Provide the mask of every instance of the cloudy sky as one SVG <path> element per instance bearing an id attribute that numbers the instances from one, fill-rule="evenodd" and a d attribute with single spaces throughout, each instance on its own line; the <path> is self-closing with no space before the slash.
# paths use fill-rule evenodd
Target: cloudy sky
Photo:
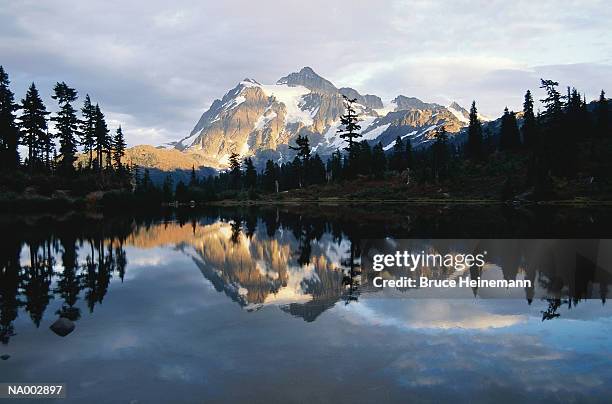
<path id="1" fill-rule="evenodd" d="M 338 86 L 351 86 L 363 93 L 375 93 L 387 101 L 400 94 L 442 103 L 456 100 L 467 107 L 474 98 L 485 115 L 498 116 L 506 105 L 518 111 L 526 88 L 537 89 L 540 77 L 556 79 L 564 86 L 573 85 L 594 99 L 603 87 L 612 91 L 612 9 L 608 0 L 452 1 L 358 1 L 354 0 L 214 1 L 49 1 L 3 0 L 0 9 L 0 62 L 10 75 L 14 92 L 21 100 L 29 83 L 35 81 L 52 106 L 49 94 L 54 81 L 65 81 L 100 104 L 114 127 L 121 122 L 131 145 L 142 143 L 158 144 L 186 136 L 204 110 L 246 76 L 267 84 L 306 65 Z"/>

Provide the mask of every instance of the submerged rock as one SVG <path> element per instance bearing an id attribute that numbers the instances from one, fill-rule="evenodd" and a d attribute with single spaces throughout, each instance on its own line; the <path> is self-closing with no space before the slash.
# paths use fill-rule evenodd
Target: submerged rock
<path id="1" fill-rule="evenodd" d="M 8 360 L 10 357 L 10 355 L 6 354 L 4 354 L 0 356 L 0 359 L 4 360 Z"/>
<path id="2" fill-rule="evenodd" d="M 64 317 L 61 317 L 51 325 L 50 328 L 53 332 L 62 337 L 64 337 L 71 333 L 75 328 L 74 322 Z"/>

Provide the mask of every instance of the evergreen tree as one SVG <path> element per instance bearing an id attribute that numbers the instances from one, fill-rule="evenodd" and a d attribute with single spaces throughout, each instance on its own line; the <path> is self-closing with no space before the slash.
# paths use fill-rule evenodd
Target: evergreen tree
<path id="1" fill-rule="evenodd" d="M 94 126 L 95 140 L 96 154 L 97 166 L 98 170 L 102 170 L 103 163 L 102 163 L 105 153 L 110 154 L 112 145 L 110 140 L 109 131 L 106 123 L 104 114 L 101 111 L 100 107 L 96 103 L 95 110 L 95 122 Z"/>
<path id="2" fill-rule="evenodd" d="M 546 98 L 539 100 L 543 103 L 544 109 L 542 116 L 545 123 L 547 123 L 549 127 L 560 125 L 563 106 L 563 98 L 556 88 L 558 83 L 551 80 L 547 80 L 541 79 L 541 88 L 545 90 L 547 94 Z"/>
<path id="3" fill-rule="evenodd" d="M 236 189 L 240 188 L 242 173 L 241 173 L 239 157 L 238 153 L 232 152 L 229 158 L 230 180 L 232 188 Z"/>
<path id="4" fill-rule="evenodd" d="M 386 158 L 383 147 L 381 142 L 378 142 L 374 147 L 372 151 L 372 171 L 373 175 L 377 178 L 382 178 L 387 164 Z"/>
<path id="5" fill-rule="evenodd" d="M 504 109 L 504 113 L 501 120 L 500 141 L 500 150 L 507 151 L 518 150 L 520 146 L 520 135 L 516 119 L 514 112 L 509 111 L 507 107 Z"/>
<path id="6" fill-rule="evenodd" d="M 298 135 L 296 142 L 297 146 L 288 146 L 292 150 L 296 150 L 297 152 L 296 158 L 298 158 L 301 160 L 301 164 L 299 166 L 299 171 L 296 172 L 298 176 L 298 180 L 300 187 L 303 185 L 307 185 L 307 173 L 309 166 L 309 162 L 311 150 L 309 144 L 308 136 L 304 135 L 305 136 Z"/>
<path id="7" fill-rule="evenodd" d="M 576 88 L 570 89 L 568 86 L 568 92 L 565 110 L 565 122 L 563 126 L 564 135 L 566 138 L 568 145 L 574 145 L 581 135 L 586 135 L 590 134 L 589 127 L 589 121 L 585 103 L 583 103 L 581 95 Z"/>
<path id="8" fill-rule="evenodd" d="M 482 128 L 481 123 L 478 117 L 475 101 L 473 101 L 469 114 L 468 137 L 466 148 L 467 156 L 472 160 L 478 160 L 482 159 L 483 155 L 482 150 Z"/>
<path id="9" fill-rule="evenodd" d="M 356 148 L 356 157 L 352 162 L 354 166 L 354 174 L 358 174 L 367 175 L 371 174 L 372 170 L 372 150 L 370 146 L 366 140 L 362 140 Z"/>
<path id="10" fill-rule="evenodd" d="M 412 147 L 410 138 L 408 138 L 407 140 L 406 138 L 406 143 L 404 157 L 405 164 L 406 168 L 412 169 L 414 165 L 414 159 Z"/>
<path id="11" fill-rule="evenodd" d="M 405 159 L 406 153 L 402 139 L 398 136 L 395 142 L 392 150 L 392 154 L 390 159 L 389 166 L 390 170 L 401 172 L 407 167 L 407 163 Z M 409 139 L 407 143 L 410 143 Z"/>
<path id="12" fill-rule="evenodd" d="M 144 193 L 146 193 L 150 192 L 153 188 L 154 187 L 151 179 L 149 169 L 145 167 L 141 184 L 141 188 Z"/>
<path id="13" fill-rule="evenodd" d="M 292 162 L 289 165 L 287 173 L 288 180 L 287 183 L 287 189 L 296 188 L 302 188 L 304 184 L 302 176 L 303 170 L 303 165 L 301 160 L 296 156 Z"/>
<path id="14" fill-rule="evenodd" d="M 77 151 L 77 138 L 79 121 L 76 115 L 76 111 L 71 104 L 77 99 L 77 91 L 69 86 L 64 82 L 58 83 L 54 86 L 54 94 L 52 98 L 58 101 L 60 109 L 56 116 L 51 119 L 56 123 L 60 144 L 60 151 L 61 161 L 59 162 L 60 170 L 64 173 L 70 173 L 74 171 L 74 167 L 75 155 Z"/>
<path id="15" fill-rule="evenodd" d="M 317 153 L 310 160 L 310 166 L 308 174 L 309 174 L 308 184 L 322 184 L 326 182 L 326 171 L 325 166 L 321 158 Z"/>
<path id="16" fill-rule="evenodd" d="M 119 126 L 116 131 L 113 141 L 113 157 L 116 169 L 120 171 L 123 170 L 122 159 L 125 154 L 126 144 L 122 130 L 121 126 Z"/>
<path id="17" fill-rule="evenodd" d="M 91 170 L 93 159 L 93 154 L 96 144 L 96 134 L 95 130 L 96 126 L 96 108 L 92 105 L 89 94 L 87 94 L 81 111 L 83 119 L 82 118 L 80 128 L 81 140 L 80 138 L 81 143 L 84 147 L 84 152 L 89 155 L 88 166 Z"/>
<path id="18" fill-rule="evenodd" d="M 609 116 L 610 114 L 609 103 L 605 96 L 605 93 L 602 89 L 599 100 L 597 104 L 596 121 L 597 133 L 599 137 L 610 137 L 610 129 Z"/>
<path id="19" fill-rule="evenodd" d="M 19 131 L 15 119 L 16 119 L 15 112 L 18 108 L 14 101 L 14 96 L 9 87 L 10 81 L 8 75 L 0 64 L 0 168 L 14 169 L 18 167 L 20 159 L 18 151 L 19 137 Z"/>
<path id="20" fill-rule="evenodd" d="M 296 146 L 289 146 L 289 149 L 297 151 L 297 156 L 301 159 L 303 163 L 307 161 L 310 157 L 311 149 L 310 149 L 308 137 L 305 134 L 304 136 L 298 135 L 296 142 Z"/>
<path id="21" fill-rule="evenodd" d="M 199 185 L 198 182 L 197 176 L 195 171 L 195 167 L 196 166 L 192 165 L 192 169 L 190 174 L 190 178 L 189 187 L 196 187 Z"/>
<path id="22" fill-rule="evenodd" d="M 43 152 L 50 152 L 48 145 L 50 141 L 47 130 L 47 121 L 46 117 L 48 114 L 42 100 L 34 83 L 32 83 L 27 92 L 25 97 L 21 102 L 20 108 L 22 111 L 19 124 L 22 134 L 22 141 L 24 145 L 28 147 L 28 159 L 31 170 L 40 160 Z"/>
<path id="23" fill-rule="evenodd" d="M 539 159 L 542 165 L 540 170 L 547 172 L 552 169 L 558 175 L 566 175 L 571 173 L 573 169 L 573 155 L 574 151 L 572 145 L 572 134 L 566 126 L 567 122 L 563 112 L 563 100 L 565 97 L 561 95 L 557 89 L 558 83 L 551 80 L 545 80 L 541 79 L 541 88 L 546 91 L 546 98 L 540 100 L 545 108 L 540 117 L 542 124 L 543 136 Z"/>
<path id="24" fill-rule="evenodd" d="M 253 160 L 248 156 L 244 161 L 244 184 L 247 189 L 254 189 L 257 184 L 257 172 L 255 169 L 255 165 L 253 165 Z"/>
<path id="25" fill-rule="evenodd" d="M 362 128 L 358 123 L 359 120 L 354 106 L 357 100 L 353 98 L 352 100 L 344 95 L 343 94 L 345 110 L 345 114 L 340 117 L 341 126 L 336 132 L 341 134 L 339 136 L 348 143 L 347 149 L 351 158 L 355 157 L 356 151 L 353 146 L 356 139 L 360 138 L 362 135 L 358 131 Z"/>
<path id="26" fill-rule="evenodd" d="M 272 160 L 267 160 L 263 175 L 263 183 L 264 189 L 270 192 L 275 191 L 276 182 L 278 179 L 278 172 L 277 167 Z"/>
<path id="27" fill-rule="evenodd" d="M 328 161 L 328 168 L 327 170 L 330 174 L 332 181 L 338 181 L 342 179 L 342 172 L 343 168 L 342 163 L 342 156 L 340 151 L 335 151 L 331 156 L 331 157 Z"/>
<path id="28" fill-rule="evenodd" d="M 173 194 L 173 183 L 172 176 L 167 174 L 164 180 L 162 190 L 164 198 L 164 200 L 168 202 L 172 200 L 174 195 Z"/>
<path id="29" fill-rule="evenodd" d="M 448 173 L 448 168 L 450 157 L 448 142 L 448 137 L 444 125 L 436 130 L 436 140 L 432 146 L 431 155 L 432 153 L 432 174 L 436 180 L 445 178 Z"/>
<path id="30" fill-rule="evenodd" d="M 537 132 L 537 125 L 536 118 L 534 112 L 534 102 L 530 91 L 528 89 L 525 95 L 525 99 L 523 105 L 523 124 L 522 128 L 523 142 L 524 146 L 528 149 L 534 149 L 538 137 Z"/>

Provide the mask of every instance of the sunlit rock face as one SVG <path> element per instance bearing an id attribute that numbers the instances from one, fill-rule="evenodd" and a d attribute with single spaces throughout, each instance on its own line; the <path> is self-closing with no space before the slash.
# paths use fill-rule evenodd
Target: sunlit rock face
<path id="1" fill-rule="evenodd" d="M 143 248 L 173 245 L 191 257 L 203 274 L 217 290 L 223 292 L 247 310 L 255 310 L 270 304 L 284 306 L 293 313 L 299 316 L 300 308 L 289 305 L 309 303 L 311 307 L 305 315 L 312 319 L 339 299 L 344 289 L 343 284 L 342 258 L 349 250 L 347 242 L 335 242 L 330 235 L 323 235 L 319 241 L 298 240 L 291 231 L 278 229 L 274 237 L 269 237 L 260 225 L 251 235 L 236 222 L 219 221 L 208 225 L 182 225 L 170 223 L 138 230 L 127 240 L 128 244 Z M 317 311 L 316 316 L 311 310 Z"/>
<path id="2" fill-rule="evenodd" d="M 374 144 L 381 142 L 385 148 L 389 149 L 397 137 L 411 140 L 413 147 L 426 147 L 432 143 L 435 131 L 443 126 L 450 135 L 458 134 L 467 123 L 467 116 L 464 108 L 454 102 L 447 107 L 433 103 L 427 103 L 413 97 L 399 96 L 386 104 L 376 95 L 362 94 L 350 87 L 336 88 L 333 83 L 320 76 L 309 67 L 281 78 L 274 85 L 264 85 L 252 79 L 245 79 L 219 99 L 215 100 L 208 110 L 204 112 L 189 135 L 178 141 L 165 145 L 188 153 L 201 155 L 203 161 L 211 162 L 215 168 L 227 167 L 229 155 L 234 152 L 244 157 L 251 156 L 260 167 L 268 158 L 280 163 L 292 160 L 295 154 L 288 146 L 299 135 L 307 135 L 314 151 L 325 157 L 344 145 L 344 141 L 337 136 L 341 116 L 344 112 L 343 95 L 356 100 L 356 109 L 361 121 L 362 139 Z"/>
<path id="3" fill-rule="evenodd" d="M 346 237 L 334 238 L 328 231 L 310 232 L 300 227 L 286 226 L 262 221 L 235 219 L 231 220 L 216 220 L 209 223 L 190 222 L 183 224 L 172 222 L 136 228 L 124 243 L 140 248 L 169 247 L 188 255 L 203 275 L 217 291 L 222 292 L 246 310 L 253 311 L 267 305 L 277 305 L 287 312 L 311 321 L 342 299 L 348 301 L 353 297 L 370 294 L 383 297 L 426 297 L 439 291 L 415 288 L 377 289 L 372 286 L 372 278 L 379 275 L 387 279 L 407 275 L 400 269 L 385 269 L 379 273 L 360 267 L 360 254 Z M 557 299 L 570 295 L 576 300 L 597 297 L 605 298 L 611 279 L 608 272 L 592 263 L 601 261 L 599 244 L 591 241 L 534 240 L 487 240 L 450 243 L 446 241 L 414 240 L 408 250 L 431 254 L 453 254 L 474 249 L 475 243 L 488 252 L 486 264 L 481 268 L 466 267 L 461 269 L 423 265 L 410 274 L 418 278 L 457 280 L 461 277 L 480 278 L 491 280 L 529 279 L 533 285 L 510 293 L 481 290 L 477 287 L 466 288 L 458 297 L 471 298 L 477 296 L 527 299 L 530 303 L 536 295 Z M 355 289 L 346 280 L 353 264 L 360 269 Z M 442 290 L 436 297 L 448 297 L 450 292 Z"/>

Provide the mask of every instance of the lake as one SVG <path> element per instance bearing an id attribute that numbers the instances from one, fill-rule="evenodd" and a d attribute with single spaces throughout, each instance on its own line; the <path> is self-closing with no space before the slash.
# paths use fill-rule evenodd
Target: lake
<path id="1" fill-rule="evenodd" d="M 359 263 L 363 239 L 418 240 L 428 249 L 451 249 L 436 239 L 573 239 L 595 238 L 610 239 L 610 213 L 605 209 L 540 208 L 533 210 L 447 206 L 419 207 L 374 205 L 349 207 L 314 206 L 303 209 L 281 208 L 222 208 L 137 215 L 84 215 L 3 217 L 0 253 L 0 381 L 67 383 L 67 398 L 60 402 L 288 402 L 493 402 L 609 402 L 612 394 L 612 310 L 606 301 L 612 277 L 608 268 L 587 264 L 533 266 L 529 259 L 509 264 L 502 252 L 493 254 L 484 271 L 494 277 L 533 277 L 535 288 L 494 294 L 468 289 L 463 293 L 426 296 L 419 289 L 376 290 L 368 286 L 368 272 L 351 273 Z M 61 316 L 73 330 L 50 328 Z M 528 241 L 517 244 L 519 250 L 534 244 Z M 608 251 L 598 243 L 600 255 Z"/>

